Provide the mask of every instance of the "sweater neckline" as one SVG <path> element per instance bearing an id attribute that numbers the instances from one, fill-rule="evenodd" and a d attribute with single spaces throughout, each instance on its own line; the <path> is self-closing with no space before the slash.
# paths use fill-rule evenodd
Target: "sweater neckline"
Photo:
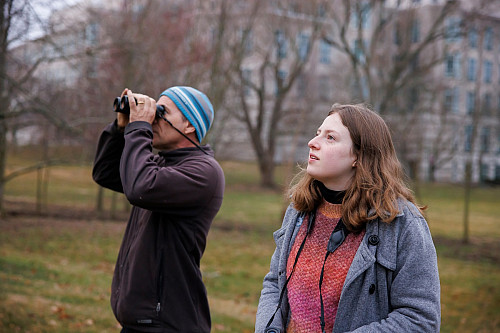
<path id="1" fill-rule="evenodd" d="M 345 190 L 343 191 L 339 191 L 328 189 L 323 183 L 318 181 L 318 186 L 321 193 L 323 197 L 328 203 L 335 204 L 342 204 L 343 199 L 345 195 Z"/>

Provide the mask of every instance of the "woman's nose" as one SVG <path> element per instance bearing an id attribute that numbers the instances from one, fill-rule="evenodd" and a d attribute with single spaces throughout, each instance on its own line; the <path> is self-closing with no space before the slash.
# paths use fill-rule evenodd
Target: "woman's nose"
<path id="1" fill-rule="evenodd" d="M 308 143 L 308 147 L 312 149 L 318 149 L 317 137 L 315 137 L 311 139 Z"/>

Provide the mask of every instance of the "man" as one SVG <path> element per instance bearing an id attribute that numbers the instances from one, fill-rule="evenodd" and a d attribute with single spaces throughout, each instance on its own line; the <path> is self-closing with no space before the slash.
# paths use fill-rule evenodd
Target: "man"
<path id="1" fill-rule="evenodd" d="M 122 332 L 210 332 L 211 324 L 208 301 L 200 270 L 200 260 L 205 249 L 207 236 L 210 226 L 222 203 L 224 186 L 224 175 L 209 146 L 198 146 L 213 122 L 213 108 L 209 100 L 202 92 L 190 87 L 171 87 L 161 94 L 157 104 L 165 109 L 164 115 L 156 116 L 156 100 L 125 88 L 121 97 L 128 96 L 130 107 L 130 116 L 117 112 L 117 119 L 106 127 L 99 140 L 92 177 L 101 186 L 124 193 L 133 206 L 118 256 L 112 284 L 111 304 L 114 313 L 123 328 Z M 153 152 L 153 148 L 160 150 L 156 156 Z"/>

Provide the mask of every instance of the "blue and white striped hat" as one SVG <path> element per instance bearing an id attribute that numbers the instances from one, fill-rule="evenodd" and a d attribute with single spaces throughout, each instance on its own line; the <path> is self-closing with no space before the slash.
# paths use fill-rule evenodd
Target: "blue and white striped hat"
<path id="1" fill-rule="evenodd" d="M 197 137 L 200 143 L 210 128 L 214 117 L 214 112 L 212 104 L 206 95 L 198 90 L 191 87 L 183 86 L 175 86 L 168 89 L 161 93 L 160 97 L 163 95 L 169 97 L 187 119 L 195 128 Z"/>

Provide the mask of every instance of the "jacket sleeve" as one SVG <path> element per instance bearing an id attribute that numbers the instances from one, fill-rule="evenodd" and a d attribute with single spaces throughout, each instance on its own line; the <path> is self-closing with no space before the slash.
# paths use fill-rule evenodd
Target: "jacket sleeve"
<path id="1" fill-rule="evenodd" d="M 276 248 L 271 258 L 270 270 L 264 278 L 263 285 L 257 311 L 255 329 L 255 333 L 263 333 L 267 324 L 277 308 L 281 290 L 280 286 L 286 281 L 286 263 L 288 251 L 287 252 L 288 245 L 285 239 L 285 234 L 294 230 L 287 230 L 292 228 L 297 217 L 297 213 L 290 204 L 284 217 L 282 227 L 272 235 L 276 244 Z M 287 318 L 282 318 L 284 310 L 282 307 L 276 314 L 270 326 L 284 330 L 283 324 Z"/>
<path id="2" fill-rule="evenodd" d="M 393 274 L 393 278 L 389 288 L 390 311 L 387 317 L 378 322 L 374 322 L 358 328 L 352 332 L 358 333 L 365 332 L 440 332 L 440 286 L 437 262 L 437 256 L 428 226 L 424 218 L 419 214 L 412 215 L 408 208 L 405 215 L 409 217 L 412 221 L 406 221 L 405 229 L 402 229 L 397 243 L 397 267 Z"/>
<path id="3" fill-rule="evenodd" d="M 123 192 L 123 190 L 119 170 L 120 160 L 125 142 L 123 133 L 117 129 L 116 121 L 106 126 L 99 139 L 92 173 L 93 178 L 95 182 L 104 187 L 119 192 Z"/>
<path id="4" fill-rule="evenodd" d="M 280 295 L 280 289 L 278 285 L 278 273 L 279 249 L 276 248 L 271 260 L 270 270 L 264 278 L 263 285 L 257 311 L 255 329 L 255 333 L 263 333 L 268 322 L 276 310 Z M 270 326 L 283 329 L 282 324 L 281 311 L 278 311 L 275 316 L 274 320 Z"/>
<path id="5" fill-rule="evenodd" d="M 175 165 L 163 167 L 158 165 L 157 157 L 152 150 L 153 131 L 150 124 L 146 122 L 132 122 L 125 128 L 125 143 L 120 164 L 120 174 L 124 192 L 131 204 L 149 210 L 161 212 L 178 213 L 184 215 L 195 215 L 214 199 L 214 194 L 224 181 L 220 167 L 212 156 L 201 156 L 189 157 Z"/>

